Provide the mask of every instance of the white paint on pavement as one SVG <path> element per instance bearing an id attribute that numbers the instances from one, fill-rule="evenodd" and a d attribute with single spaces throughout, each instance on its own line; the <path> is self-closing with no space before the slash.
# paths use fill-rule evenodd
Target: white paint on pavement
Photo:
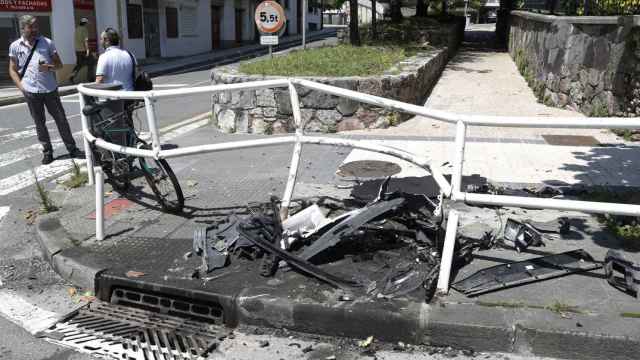
<path id="1" fill-rule="evenodd" d="M 0 180 L 0 196 L 4 196 L 27 187 L 36 183 L 35 182 L 34 173 L 38 180 L 43 181 L 52 177 L 60 175 L 72 169 L 73 165 L 71 159 L 67 159 L 63 160 L 57 160 L 50 164 L 39 166 L 32 170 L 24 171 Z M 76 164 L 81 165 L 86 163 L 85 159 L 75 159 Z"/>
<path id="2" fill-rule="evenodd" d="M 59 314 L 45 310 L 24 300 L 24 299 L 11 291 L 4 289 L 0 291 L 0 314 L 12 322 L 33 334 L 43 330 L 49 327 L 59 320 L 60 316 Z"/>
<path id="3" fill-rule="evenodd" d="M 32 157 L 40 155 L 43 147 L 39 144 L 34 144 L 29 146 L 0 154 L 0 167 L 7 166 Z M 54 151 L 59 148 L 62 148 L 64 144 L 61 139 L 53 139 L 51 142 Z M 79 131 L 71 134 L 75 137 L 80 136 L 83 132 Z"/>
<path id="4" fill-rule="evenodd" d="M 9 213 L 10 207 L 11 206 L 0 206 L 0 221 Z"/>
<path id="5" fill-rule="evenodd" d="M 181 127 L 161 136 L 160 141 L 165 142 L 173 139 L 177 137 L 185 134 L 196 129 L 206 125 L 209 123 L 209 119 L 202 119 L 204 120 L 197 121 L 188 125 Z"/>
<path id="6" fill-rule="evenodd" d="M 73 162 L 69 159 L 54 161 L 52 164 L 39 166 L 32 170 L 24 171 L 0 180 L 0 196 L 4 196 L 32 185 L 35 184 L 34 171 L 39 181 L 42 181 L 65 174 L 73 168 Z M 166 128 L 172 128 L 176 125 L 181 124 L 187 124 L 171 131 L 161 136 L 161 141 L 166 142 L 208 124 L 209 120 L 206 113 L 184 121 Z M 74 160 L 78 165 L 82 165 L 86 164 L 86 159 L 78 160 Z M 206 116 L 206 118 L 196 121 L 196 120 Z"/>
<path id="7" fill-rule="evenodd" d="M 156 88 L 160 88 L 167 87 L 165 88 L 177 87 L 175 88 L 181 87 L 185 87 L 190 85 L 188 84 L 154 84 L 153 87 Z"/>
<path id="8" fill-rule="evenodd" d="M 27 130 L 24 130 L 16 132 L 0 135 L 0 144 L 8 142 L 17 140 L 24 139 L 36 136 L 35 124 L 27 127 Z"/>

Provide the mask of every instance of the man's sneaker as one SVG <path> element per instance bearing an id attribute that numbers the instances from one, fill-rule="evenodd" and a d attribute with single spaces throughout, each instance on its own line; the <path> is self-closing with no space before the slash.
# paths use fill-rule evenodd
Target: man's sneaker
<path id="1" fill-rule="evenodd" d="M 43 165 L 47 165 L 53 162 L 54 161 L 53 154 L 49 153 L 45 153 L 43 156 L 42 163 Z"/>
<path id="2" fill-rule="evenodd" d="M 69 154 L 71 158 L 80 159 L 85 159 L 86 157 L 85 153 L 77 148 L 76 148 L 69 152 Z"/>

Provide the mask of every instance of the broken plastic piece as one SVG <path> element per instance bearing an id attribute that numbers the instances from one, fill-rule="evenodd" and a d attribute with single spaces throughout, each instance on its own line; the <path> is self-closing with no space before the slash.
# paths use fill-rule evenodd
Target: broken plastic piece
<path id="1" fill-rule="evenodd" d="M 542 234 L 530 224 L 526 222 L 521 222 L 508 218 L 505 226 L 504 233 L 504 239 L 514 243 L 515 248 L 519 252 L 531 246 L 539 246 L 544 245 L 542 238 Z"/>
<path id="2" fill-rule="evenodd" d="M 613 286 L 635 295 L 638 298 L 640 298 L 640 264 L 635 263 L 627 259 L 623 254 L 618 251 L 613 250 L 609 250 L 606 255 L 605 260 L 605 274 L 609 283 Z"/>
<path id="3" fill-rule="evenodd" d="M 466 278 L 453 284 L 452 288 L 468 296 L 474 296 L 488 292 L 571 274 L 601 268 L 602 264 L 594 261 L 592 257 L 582 249 L 579 249 L 563 253 L 495 266 L 481 270 Z"/>
<path id="4" fill-rule="evenodd" d="M 300 257 L 306 260 L 309 260 L 325 250 L 334 246 L 341 241 L 343 237 L 353 233 L 366 223 L 373 220 L 382 215 L 398 208 L 405 204 L 406 201 L 404 197 L 398 197 L 387 201 L 376 202 L 372 204 L 353 212 L 351 215 L 344 219 L 334 226 L 303 251 Z"/>
<path id="5" fill-rule="evenodd" d="M 291 216 L 282 222 L 282 227 L 286 236 L 287 237 L 282 239 L 281 248 L 286 249 L 297 239 L 296 234 L 304 238 L 305 238 L 316 232 L 321 227 L 330 222 L 324 215 L 318 205 L 315 204 L 306 208 Z"/>

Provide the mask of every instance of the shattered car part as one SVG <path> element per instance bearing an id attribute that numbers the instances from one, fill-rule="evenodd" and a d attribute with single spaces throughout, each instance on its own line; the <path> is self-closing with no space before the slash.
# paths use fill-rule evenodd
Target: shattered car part
<path id="1" fill-rule="evenodd" d="M 222 250 L 215 248 L 210 244 L 210 240 L 207 235 L 208 228 L 199 228 L 194 231 L 193 242 L 193 249 L 196 254 L 202 256 L 201 272 L 208 272 L 215 269 L 224 267 L 227 261 L 227 257 L 228 255 L 224 249 Z"/>
<path id="2" fill-rule="evenodd" d="M 605 274 L 608 282 L 613 286 L 617 288 L 633 294 L 638 298 L 640 298 L 640 265 L 629 260 L 621 253 L 615 250 L 609 250 L 606 255 L 605 260 Z"/>
<path id="3" fill-rule="evenodd" d="M 563 253 L 495 266 L 481 270 L 462 280 L 454 283 L 451 287 L 467 296 L 474 296 L 493 291 L 562 276 L 595 269 L 602 267 L 601 263 L 595 262 L 591 256 L 581 249 Z"/>
<path id="4" fill-rule="evenodd" d="M 520 222 L 513 219 L 509 218 L 506 223 L 504 231 L 504 239 L 513 243 L 517 251 L 519 252 L 531 246 L 539 246 L 544 245 L 542 238 L 542 234 L 530 224 L 526 222 Z"/>
<path id="5" fill-rule="evenodd" d="M 280 209 L 277 203 L 278 199 L 274 197 L 271 198 L 273 228 L 273 233 L 271 237 L 271 241 L 276 247 L 282 238 L 283 234 L 282 224 L 279 215 L 280 213 Z M 277 270 L 280 259 L 276 255 L 275 253 L 267 252 L 263 257 L 260 266 L 260 274 L 265 277 L 269 277 L 274 276 Z"/>
<path id="6" fill-rule="evenodd" d="M 334 246 L 341 241 L 343 237 L 353 233 L 366 223 L 375 219 L 382 215 L 395 210 L 405 204 L 406 201 L 404 197 L 399 197 L 386 201 L 377 202 L 356 211 L 349 216 L 338 223 L 329 230 L 303 251 L 300 256 L 302 259 L 309 260 L 325 250 Z"/>
<path id="7" fill-rule="evenodd" d="M 306 238 L 314 234 L 321 228 L 332 221 L 326 218 L 317 204 L 313 204 L 291 216 L 282 222 L 282 226 L 284 234 L 283 238 L 281 241 L 281 247 L 284 249 L 288 249 L 290 245 L 298 239 L 298 237 Z"/>
<path id="8" fill-rule="evenodd" d="M 268 219 L 253 217 L 244 222 L 239 225 L 240 232 L 248 239 L 261 249 L 275 255 L 293 267 L 326 282 L 335 287 L 348 290 L 359 286 L 358 283 L 340 278 L 328 273 L 316 266 L 279 248 L 268 239 L 273 235 L 268 233 L 267 228 L 265 224 Z"/>
<path id="9" fill-rule="evenodd" d="M 432 273 L 433 266 L 429 264 L 417 262 L 412 263 L 398 263 L 385 277 L 383 287 L 377 292 L 379 297 L 391 298 L 407 294 L 422 286 L 427 280 Z"/>

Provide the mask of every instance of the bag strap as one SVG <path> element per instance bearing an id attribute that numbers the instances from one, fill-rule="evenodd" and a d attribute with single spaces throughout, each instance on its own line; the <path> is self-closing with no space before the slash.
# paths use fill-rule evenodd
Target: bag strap
<path id="1" fill-rule="evenodd" d="M 135 77 L 136 71 L 136 63 L 135 58 L 132 54 L 132 53 L 127 50 L 126 50 L 130 57 L 132 61 L 132 78 L 134 85 L 135 83 L 136 75 Z"/>
<path id="2" fill-rule="evenodd" d="M 39 38 L 35 40 L 33 47 L 27 59 L 25 64 L 20 73 L 20 79 L 22 79 L 26 73 L 26 71 L 31 60 L 37 47 L 38 43 L 40 39 Z"/>

